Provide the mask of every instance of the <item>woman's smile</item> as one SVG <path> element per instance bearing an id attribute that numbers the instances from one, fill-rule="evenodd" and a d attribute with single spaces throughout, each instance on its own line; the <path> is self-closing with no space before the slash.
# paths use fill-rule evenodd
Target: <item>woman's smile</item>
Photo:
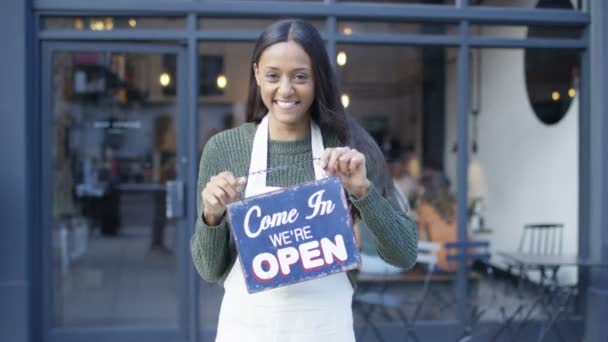
<path id="1" fill-rule="evenodd" d="M 278 107 L 284 110 L 292 110 L 296 108 L 300 103 L 299 101 L 291 100 L 275 100 L 274 103 L 278 105 Z"/>

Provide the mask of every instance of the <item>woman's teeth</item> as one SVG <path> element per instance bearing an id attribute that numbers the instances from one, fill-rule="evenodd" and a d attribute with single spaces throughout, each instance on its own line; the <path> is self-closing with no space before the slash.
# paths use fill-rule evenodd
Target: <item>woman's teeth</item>
<path id="1" fill-rule="evenodd" d="M 279 101 L 277 100 L 276 102 L 280 108 L 284 109 L 288 109 L 296 106 L 296 102 L 294 101 Z"/>

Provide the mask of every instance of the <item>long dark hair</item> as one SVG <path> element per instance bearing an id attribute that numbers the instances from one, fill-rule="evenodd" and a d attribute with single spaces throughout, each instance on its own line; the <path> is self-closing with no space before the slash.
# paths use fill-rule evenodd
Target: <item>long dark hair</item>
<path id="1" fill-rule="evenodd" d="M 312 60 L 315 98 L 311 106 L 311 117 L 319 126 L 323 133 L 337 136 L 342 145 L 355 148 L 364 154 L 369 163 L 375 164 L 381 178 L 382 190 L 385 195 L 394 188 L 388 174 L 387 168 L 381 151 L 370 135 L 349 115 L 344 110 L 341 103 L 337 79 L 331 65 L 325 45 L 318 31 L 308 22 L 297 19 L 286 19 L 275 22 L 267 27 L 256 42 L 250 66 L 250 78 L 248 102 L 246 111 L 247 115 L 247 121 L 259 123 L 268 110 L 262 100 L 259 88 L 257 84 L 252 65 L 258 63 L 261 55 L 267 48 L 276 43 L 293 41 L 299 44 Z"/>

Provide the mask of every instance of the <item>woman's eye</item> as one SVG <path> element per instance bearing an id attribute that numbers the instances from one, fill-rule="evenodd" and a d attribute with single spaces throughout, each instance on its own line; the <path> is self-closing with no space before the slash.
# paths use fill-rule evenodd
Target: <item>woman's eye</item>
<path id="1" fill-rule="evenodd" d="M 308 79 L 308 75 L 306 74 L 296 74 L 295 77 L 296 80 L 300 81 L 304 81 Z"/>
<path id="2" fill-rule="evenodd" d="M 266 78 L 270 80 L 274 80 L 278 79 L 278 75 L 273 73 L 269 74 L 268 75 L 267 73 Z"/>

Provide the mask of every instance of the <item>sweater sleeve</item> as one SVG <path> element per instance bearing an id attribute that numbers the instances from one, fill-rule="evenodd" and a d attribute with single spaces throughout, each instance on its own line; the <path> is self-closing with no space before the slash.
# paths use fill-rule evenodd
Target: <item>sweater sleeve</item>
<path id="1" fill-rule="evenodd" d="M 221 159 L 219 155 L 220 151 L 217 146 L 216 139 L 212 138 L 206 145 L 204 149 L 200 160 L 197 190 L 197 218 L 195 232 L 191 239 L 190 244 L 192 259 L 195 267 L 203 279 L 210 282 L 219 282 L 229 265 L 229 240 L 230 242 L 229 230 L 225 216 L 217 226 L 209 226 L 202 220 L 203 212 L 201 200 L 201 193 L 207 183 L 211 177 L 223 171 L 218 163 Z"/>
<path id="2" fill-rule="evenodd" d="M 351 201 L 355 207 L 359 210 L 361 217 L 369 229 L 375 241 L 379 256 L 387 262 L 395 266 L 409 269 L 416 263 L 417 252 L 418 232 L 416 223 L 407 216 L 403 211 L 399 209 L 397 199 L 393 191 L 389 191 L 385 199 L 380 192 L 379 177 L 372 172 L 375 170 L 371 170 L 370 178 L 372 184 L 367 195 L 360 199 L 350 196 Z"/>

